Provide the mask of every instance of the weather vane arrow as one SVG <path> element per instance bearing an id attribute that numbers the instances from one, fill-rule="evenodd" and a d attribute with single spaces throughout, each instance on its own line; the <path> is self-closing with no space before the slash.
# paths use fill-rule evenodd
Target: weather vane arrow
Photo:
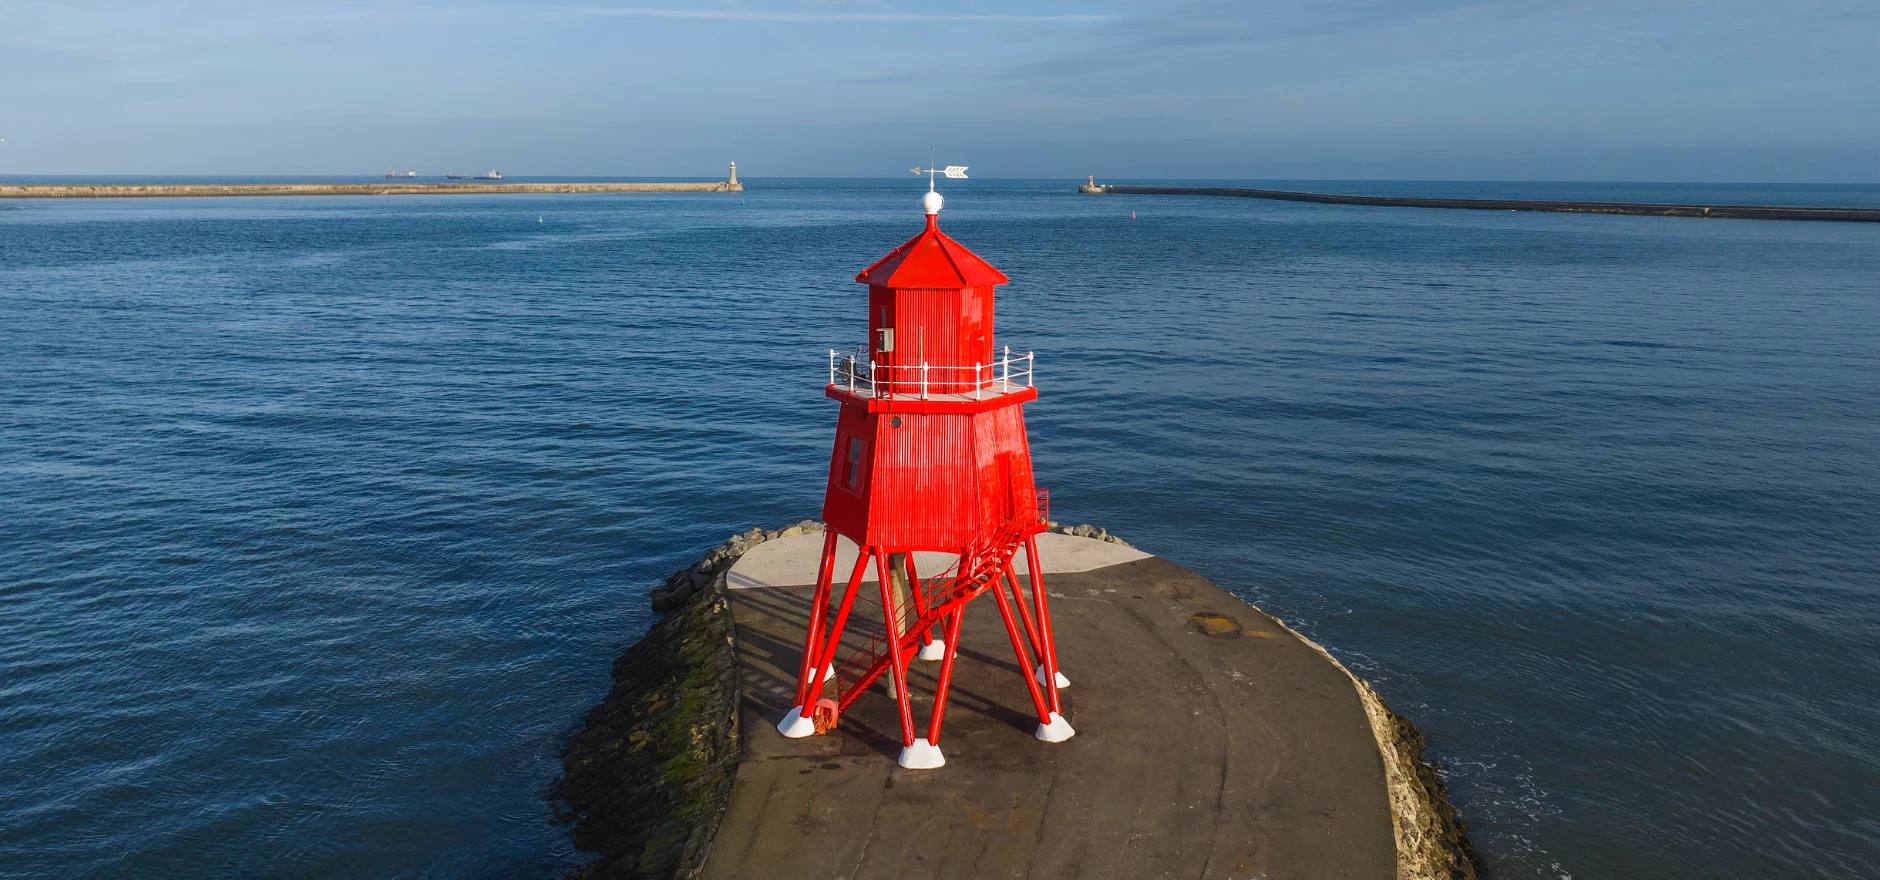
<path id="1" fill-rule="evenodd" d="M 923 173 L 929 174 L 930 180 L 930 192 L 934 187 L 935 175 L 940 174 L 952 179 L 967 179 L 966 172 L 969 166 L 950 165 L 943 167 L 914 168 L 910 171 L 917 175 Z M 933 148 L 930 147 L 930 166 L 936 165 L 932 160 Z"/>

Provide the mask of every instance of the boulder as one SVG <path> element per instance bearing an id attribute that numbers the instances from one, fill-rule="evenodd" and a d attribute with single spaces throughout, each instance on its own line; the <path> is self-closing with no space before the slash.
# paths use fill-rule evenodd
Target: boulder
<path id="1" fill-rule="evenodd" d="M 679 608 L 699 590 L 689 581 L 684 581 L 674 587 L 656 590 L 652 593 L 651 600 L 652 607 L 655 612 L 664 613 Z"/>

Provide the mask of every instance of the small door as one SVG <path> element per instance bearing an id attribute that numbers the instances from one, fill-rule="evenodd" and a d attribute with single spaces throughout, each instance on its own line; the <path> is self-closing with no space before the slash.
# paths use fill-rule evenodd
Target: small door
<path id="1" fill-rule="evenodd" d="M 996 454 L 996 463 L 998 484 L 995 504 L 999 505 L 999 519 L 1001 523 L 1014 517 L 1020 508 L 1017 503 L 1016 493 L 1018 486 L 1014 471 L 1014 456 L 1009 451 Z"/>

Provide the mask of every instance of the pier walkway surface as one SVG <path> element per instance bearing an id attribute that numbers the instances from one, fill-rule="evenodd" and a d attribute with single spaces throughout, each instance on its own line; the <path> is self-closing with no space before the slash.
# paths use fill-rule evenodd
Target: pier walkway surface
<path id="1" fill-rule="evenodd" d="M 1077 186 L 1080 193 L 1094 194 L 1224 196 L 1340 205 L 1605 214 L 1705 218 L 1866 222 L 1880 222 L 1880 209 L 1864 208 L 1714 205 L 1491 199 L 1392 197 L 1347 195 L 1241 188 L 1148 186 L 1085 184 Z"/>
<path id="2" fill-rule="evenodd" d="M 1062 668 L 1073 684 L 1062 692 L 1075 738 L 1051 745 L 1032 737 L 1037 722 L 996 607 L 989 599 L 969 604 L 941 746 L 948 763 L 938 770 L 908 771 L 896 765 L 900 730 L 896 705 L 880 684 L 855 704 L 832 734 L 790 741 L 773 726 L 789 710 L 822 536 L 813 534 L 767 541 L 743 556 L 728 574 L 742 684 L 743 757 L 701 876 L 708 878 L 794 877 L 1283 878 L 1392 878 L 1397 872 L 1391 802 L 1379 746 L 1352 679 L 1328 657 L 1262 613 L 1178 565 L 1116 544 L 1051 533 L 1038 536 Z M 928 718 L 938 663 L 917 662 L 910 676 L 920 725 Z M 849 633 L 879 627 L 878 603 L 857 600 Z M 942 559 L 915 558 L 917 570 L 941 571 Z"/>
<path id="3" fill-rule="evenodd" d="M 338 195 L 419 195 L 611 193 L 740 192 L 744 186 L 735 182 L 588 183 L 505 182 L 477 183 L 246 184 L 58 184 L 0 185 L 0 199 L 62 199 Z"/>

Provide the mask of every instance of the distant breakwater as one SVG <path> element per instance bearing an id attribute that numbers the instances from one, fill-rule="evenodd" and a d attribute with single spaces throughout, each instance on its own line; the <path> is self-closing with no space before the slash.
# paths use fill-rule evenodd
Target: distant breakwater
<path id="1" fill-rule="evenodd" d="M 707 182 L 595 183 L 465 183 L 307 184 L 216 184 L 0 185 L 0 199 L 168 198 L 172 197 L 358 195 L 509 194 L 729 192 L 743 192 L 743 185 L 736 182 Z"/>
<path id="2" fill-rule="evenodd" d="M 1134 186 L 1085 184 L 1078 187 L 1080 193 L 1097 194 L 1224 196 L 1340 205 L 1607 214 L 1736 219 L 1880 222 L 1880 209 L 1635 203 L 1570 201 L 1394 197 L 1325 194 L 1241 188 Z"/>

